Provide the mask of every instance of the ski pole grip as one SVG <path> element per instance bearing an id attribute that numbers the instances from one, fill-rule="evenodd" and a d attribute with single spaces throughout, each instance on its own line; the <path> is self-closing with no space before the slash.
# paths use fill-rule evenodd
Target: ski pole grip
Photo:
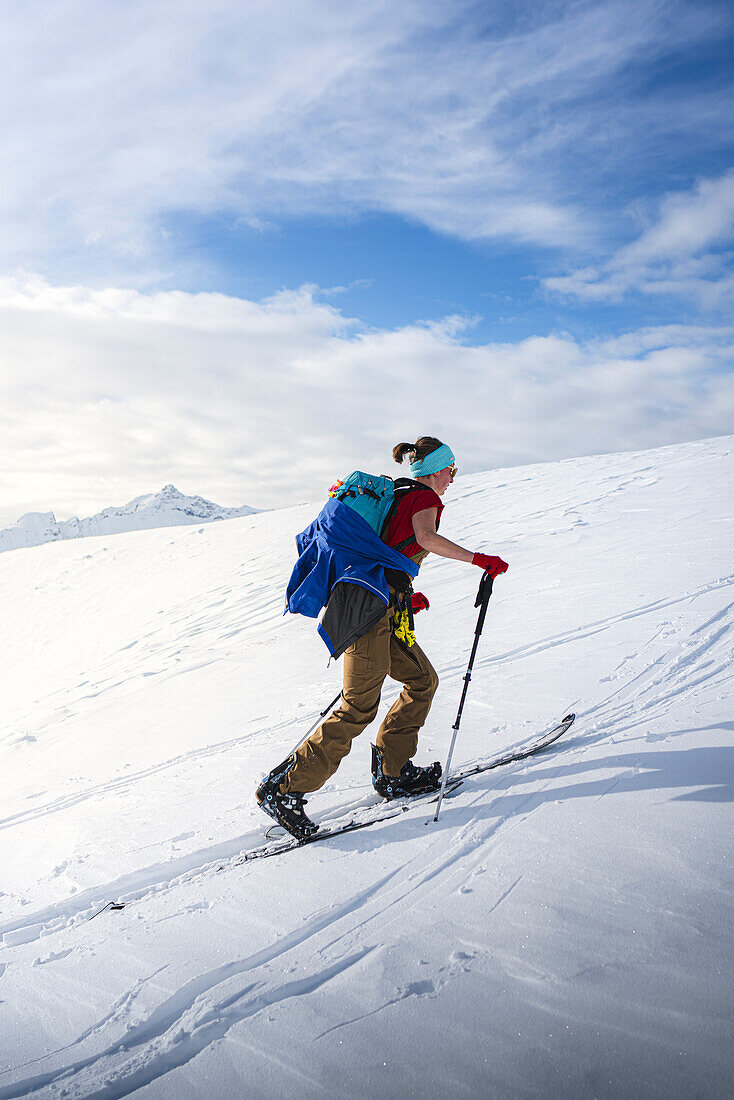
<path id="1" fill-rule="evenodd" d="M 493 576 L 486 570 L 481 579 L 475 603 L 475 607 L 479 607 L 483 604 L 487 604 L 492 593 L 493 583 Z"/>
<path id="2" fill-rule="evenodd" d="M 481 607 L 475 632 L 477 636 L 481 634 L 483 629 L 484 623 L 493 586 L 493 577 L 486 571 L 482 578 L 475 603 L 475 607 Z"/>

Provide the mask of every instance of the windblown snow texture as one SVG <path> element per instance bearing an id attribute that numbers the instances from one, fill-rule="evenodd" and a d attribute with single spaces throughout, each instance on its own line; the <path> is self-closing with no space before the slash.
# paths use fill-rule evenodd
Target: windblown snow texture
<path id="1" fill-rule="evenodd" d="M 495 585 L 452 764 L 456 770 L 524 743 L 569 710 L 578 714 L 573 728 L 544 754 L 468 778 L 432 823 L 433 806 L 269 860 L 238 864 L 239 853 L 260 843 L 269 824 L 252 797 L 260 777 L 288 754 L 341 682 L 341 662 L 328 667 L 311 623 L 282 615 L 284 587 L 293 562 L 293 538 L 318 511 L 318 504 L 215 523 L 59 542 L 0 557 L 2 703 L 0 848 L 0 1097 L 230 1097 L 612 1097 L 731 1096 L 732 806 L 734 795 L 733 649 L 734 438 L 728 437 L 641 453 L 602 456 L 460 477 L 447 495 L 442 531 L 462 544 L 503 555 L 511 568 Z M 416 762 L 445 759 L 473 636 L 478 569 L 430 557 L 419 577 L 432 609 L 417 618 L 418 636 L 442 678 Z M 353 805 L 375 806 L 369 771 L 370 730 L 357 740 L 333 780 L 309 799 L 308 813 L 327 823 Z M 111 898 L 126 905 L 88 921 Z M 384 690 L 381 715 L 398 695 L 392 684 Z"/>

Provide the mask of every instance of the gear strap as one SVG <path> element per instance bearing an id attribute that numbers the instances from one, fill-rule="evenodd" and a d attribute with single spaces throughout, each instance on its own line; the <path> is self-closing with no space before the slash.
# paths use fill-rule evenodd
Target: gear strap
<path id="1" fill-rule="evenodd" d="M 409 648 L 415 644 L 416 640 L 414 628 L 414 619 L 412 607 L 412 598 L 413 590 L 411 584 L 404 592 L 395 592 L 394 604 L 396 608 L 393 618 L 393 632 L 395 637 Z"/>

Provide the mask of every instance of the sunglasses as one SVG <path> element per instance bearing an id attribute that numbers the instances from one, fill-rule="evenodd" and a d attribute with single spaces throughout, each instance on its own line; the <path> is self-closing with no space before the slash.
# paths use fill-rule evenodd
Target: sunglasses
<path id="1" fill-rule="evenodd" d="M 455 464 L 451 466 L 446 468 L 450 470 L 451 475 L 451 479 L 454 480 L 458 473 L 458 468 Z"/>

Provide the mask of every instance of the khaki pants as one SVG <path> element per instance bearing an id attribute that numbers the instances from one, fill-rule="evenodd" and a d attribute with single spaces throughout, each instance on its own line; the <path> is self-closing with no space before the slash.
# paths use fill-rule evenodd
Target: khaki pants
<path id="1" fill-rule="evenodd" d="M 343 757 L 349 753 L 352 741 L 376 718 L 383 682 L 387 676 L 403 684 L 402 692 L 385 717 L 376 736 L 376 744 L 383 754 L 384 773 L 396 777 L 417 749 L 419 730 L 425 722 L 438 684 L 438 675 L 417 643 L 408 648 L 391 633 L 394 611 L 391 607 L 373 629 L 347 649 L 344 655 L 344 678 L 341 702 L 336 710 L 297 751 L 296 764 L 283 783 L 283 792 L 306 793 L 319 789 L 337 769 Z"/>

